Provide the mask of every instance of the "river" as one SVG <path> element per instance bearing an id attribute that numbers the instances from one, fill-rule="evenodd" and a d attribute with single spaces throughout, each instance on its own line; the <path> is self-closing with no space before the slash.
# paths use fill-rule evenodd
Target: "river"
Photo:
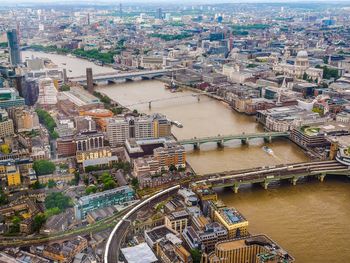
<path id="1" fill-rule="evenodd" d="M 240 189 L 240 193 L 235 195 L 230 191 L 223 190 L 219 192 L 219 197 L 229 206 L 234 206 L 242 212 L 250 223 L 250 232 L 267 234 L 295 256 L 299 263 L 345 263 L 350 262 L 350 249 L 348 245 L 350 241 L 350 185 L 348 179 L 330 178 L 326 177 L 324 184 L 317 181 L 299 183 L 294 187 L 289 184 L 279 186 L 271 186 L 267 191 L 259 187 Z M 200 101 L 188 91 L 172 93 L 164 89 L 163 83 L 153 80 L 122 83 L 97 88 L 102 92 L 124 105 L 141 112 L 150 113 L 158 112 L 164 114 L 172 120 L 177 120 L 183 124 L 184 128 L 173 128 L 173 134 L 180 139 L 206 136 L 260 132 L 263 128 L 253 118 L 234 112 L 224 103 L 202 96 Z M 201 151 L 194 151 L 188 146 L 188 161 L 196 172 L 201 174 L 219 171 L 288 163 L 307 161 L 308 159 L 300 149 L 288 140 L 277 139 L 268 144 L 275 154 L 269 155 L 260 148 L 265 145 L 262 139 L 251 140 L 248 145 L 243 145 L 238 141 L 229 142 L 223 149 L 216 149 L 216 144 L 207 144 L 201 145 Z M 38 53 L 51 59 L 62 67 L 72 69 L 71 76 L 83 75 L 87 66 L 92 67 L 94 72 L 109 72 L 113 69 L 96 66 L 92 63 L 74 58 L 67 59 L 63 56 Z M 160 98 L 160 102 L 152 102 L 152 108 L 148 109 L 148 103 L 137 104 Z M 25 52 L 25 56 L 31 56 L 31 52 Z M 59 63 L 66 63 L 65 67 Z"/>

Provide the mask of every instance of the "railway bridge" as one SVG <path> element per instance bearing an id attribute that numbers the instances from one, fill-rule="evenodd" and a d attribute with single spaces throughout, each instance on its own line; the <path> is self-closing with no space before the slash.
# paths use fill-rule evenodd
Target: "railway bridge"
<path id="1" fill-rule="evenodd" d="M 329 161 L 325 161 L 301 163 L 286 165 L 256 168 L 250 170 L 246 170 L 242 172 L 233 171 L 231 172 L 225 172 L 221 174 L 212 174 L 203 176 L 204 179 L 196 182 L 197 183 L 205 183 L 209 185 L 213 188 L 231 187 L 235 193 L 238 193 L 239 187 L 243 185 L 261 184 L 264 189 L 267 189 L 270 183 L 277 182 L 283 180 L 289 180 L 294 185 L 296 185 L 299 179 L 307 177 L 317 177 L 322 182 L 327 175 L 341 175 L 350 176 L 350 167 L 342 164 L 336 161 L 331 160 Z"/>

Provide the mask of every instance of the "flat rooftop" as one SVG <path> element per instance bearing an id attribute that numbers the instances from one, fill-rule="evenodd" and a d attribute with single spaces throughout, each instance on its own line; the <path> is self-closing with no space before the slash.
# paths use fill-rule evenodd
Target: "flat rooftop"
<path id="1" fill-rule="evenodd" d="M 158 262 L 157 258 L 151 249 L 147 244 L 148 243 L 142 243 L 138 245 L 133 247 L 122 248 L 121 251 L 123 254 L 125 258 L 127 263 L 149 263 Z"/>
<path id="2" fill-rule="evenodd" d="M 220 215 L 228 225 L 232 225 L 246 221 L 246 220 L 243 216 L 239 211 L 233 208 L 223 208 L 218 211 Z"/>

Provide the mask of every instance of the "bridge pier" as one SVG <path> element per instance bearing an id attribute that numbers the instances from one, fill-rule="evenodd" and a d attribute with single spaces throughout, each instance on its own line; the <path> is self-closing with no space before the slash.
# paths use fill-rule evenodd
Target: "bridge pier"
<path id="1" fill-rule="evenodd" d="M 242 140 L 241 138 L 241 143 L 244 145 L 248 144 L 248 138 L 243 138 Z"/>
<path id="2" fill-rule="evenodd" d="M 234 193 L 237 194 L 239 189 L 239 184 L 234 184 L 233 189 Z"/>
<path id="3" fill-rule="evenodd" d="M 268 137 L 264 137 L 264 142 L 267 143 L 271 143 L 272 141 L 272 137 L 270 136 Z"/>
<path id="4" fill-rule="evenodd" d="M 322 182 L 323 182 L 325 178 L 326 174 L 323 173 L 323 174 L 318 175 L 317 177 L 321 183 Z"/>
<path id="5" fill-rule="evenodd" d="M 297 177 L 294 177 L 290 180 L 293 186 L 296 186 L 298 179 Z"/>
<path id="6" fill-rule="evenodd" d="M 266 191 L 268 188 L 269 182 L 266 180 L 265 181 L 261 183 L 261 185 Z"/>
<path id="7" fill-rule="evenodd" d="M 218 141 L 217 144 L 218 148 L 223 148 L 224 146 L 224 141 L 222 140 L 220 141 Z"/>
<path id="8" fill-rule="evenodd" d="M 200 150 L 200 144 L 197 142 L 193 144 L 194 151 L 195 150 Z"/>

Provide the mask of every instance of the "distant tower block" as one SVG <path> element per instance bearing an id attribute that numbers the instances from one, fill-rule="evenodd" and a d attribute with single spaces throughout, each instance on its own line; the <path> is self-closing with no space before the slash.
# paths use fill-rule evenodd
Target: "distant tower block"
<path id="1" fill-rule="evenodd" d="M 63 77 L 64 83 L 67 83 L 68 82 L 67 73 L 66 69 L 64 67 L 63 72 Z"/>
<path id="2" fill-rule="evenodd" d="M 93 93 L 94 89 L 93 84 L 93 79 L 92 68 L 86 68 L 86 74 L 87 86 L 87 90 L 91 93 Z"/>

